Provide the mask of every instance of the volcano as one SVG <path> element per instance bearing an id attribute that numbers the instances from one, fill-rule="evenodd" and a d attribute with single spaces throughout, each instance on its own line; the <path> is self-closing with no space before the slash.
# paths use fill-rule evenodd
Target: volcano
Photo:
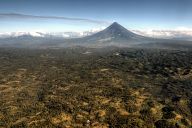
<path id="1" fill-rule="evenodd" d="M 115 22 L 108 27 L 102 31 L 99 32 L 89 36 L 79 39 L 79 43 L 89 45 L 94 45 L 99 46 L 97 45 L 103 46 L 114 45 L 119 46 L 123 46 L 134 45 L 142 43 L 148 43 L 152 41 L 153 39 L 151 38 L 142 36 L 134 33 L 128 30 L 116 22 Z"/>

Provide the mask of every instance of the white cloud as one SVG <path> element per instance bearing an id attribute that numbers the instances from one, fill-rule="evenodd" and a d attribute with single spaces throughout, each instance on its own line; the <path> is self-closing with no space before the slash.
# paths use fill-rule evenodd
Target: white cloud
<path id="1" fill-rule="evenodd" d="M 179 28 L 176 28 L 172 30 L 154 30 L 150 29 L 146 30 L 131 30 L 134 32 L 141 35 L 150 37 L 161 38 L 177 38 L 192 37 L 192 28 L 181 27 L 177 27 Z"/>

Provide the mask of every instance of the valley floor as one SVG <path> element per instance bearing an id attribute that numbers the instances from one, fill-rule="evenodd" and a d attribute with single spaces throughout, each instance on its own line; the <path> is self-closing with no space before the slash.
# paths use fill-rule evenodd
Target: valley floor
<path id="1" fill-rule="evenodd" d="M 67 128 L 76 127 L 106 128 L 110 127 L 125 128 L 188 128 L 192 127 L 192 51 L 176 51 L 143 49 L 113 48 L 92 49 L 78 48 L 58 49 L 35 50 L 29 49 L 0 49 L 0 128 L 15 128 L 22 127 L 34 128 L 38 127 L 49 128 Z"/>

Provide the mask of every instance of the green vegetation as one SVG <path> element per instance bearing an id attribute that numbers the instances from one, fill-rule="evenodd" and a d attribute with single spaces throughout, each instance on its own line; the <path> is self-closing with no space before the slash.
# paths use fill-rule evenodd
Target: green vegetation
<path id="1" fill-rule="evenodd" d="M 89 48 L 77 48 L 35 50 L 31 49 L 0 49 L 0 126 L 1 128 L 8 127 L 16 128 L 21 127 L 34 128 L 38 127 L 59 128 L 81 127 L 102 128 L 114 127 L 121 128 L 187 128 L 192 127 L 192 51 L 174 51 L 162 50 L 115 48 L 112 47 L 99 49 Z"/>

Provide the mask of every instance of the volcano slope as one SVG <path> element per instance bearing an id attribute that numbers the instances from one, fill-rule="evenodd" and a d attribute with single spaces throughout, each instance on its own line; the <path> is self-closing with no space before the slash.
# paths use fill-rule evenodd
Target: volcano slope
<path id="1" fill-rule="evenodd" d="M 22 49 L 0 49 L 0 124 L 1 128 L 8 127 L 16 128 L 21 127 L 34 128 L 38 127 L 57 128 L 81 127 L 102 128 L 112 127 L 123 128 L 187 128 L 191 127 L 192 119 L 192 51 L 176 51 L 131 49 L 107 48 L 97 49 L 77 48 L 36 50 Z"/>

